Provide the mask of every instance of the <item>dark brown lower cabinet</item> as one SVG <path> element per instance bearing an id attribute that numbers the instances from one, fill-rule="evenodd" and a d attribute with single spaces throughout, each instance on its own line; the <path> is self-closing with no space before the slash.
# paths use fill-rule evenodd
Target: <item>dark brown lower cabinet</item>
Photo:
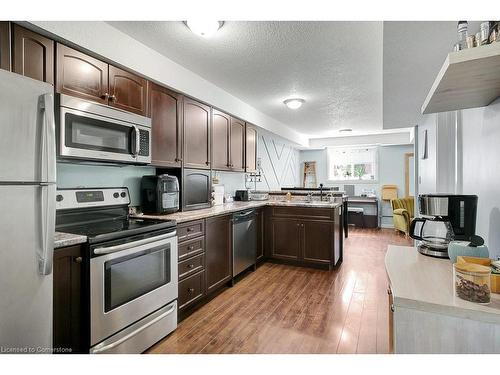
<path id="1" fill-rule="evenodd" d="M 53 344 L 54 348 L 71 349 L 71 353 L 78 353 L 83 352 L 84 330 L 84 317 L 83 312 L 84 308 L 82 287 L 83 267 L 83 256 L 81 246 L 71 246 L 55 250 L 54 254 L 53 275 Z"/>
<path id="2" fill-rule="evenodd" d="M 204 271 L 201 271 L 180 281 L 178 287 L 178 309 L 182 310 L 192 305 L 203 297 L 205 292 L 205 278 Z"/>
<path id="3" fill-rule="evenodd" d="M 342 237 L 341 208 L 327 209 L 289 207 L 266 208 L 264 231 L 266 254 L 272 259 L 301 265 L 318 266 L 330 269 L 342 260 Z"/>
<path id="4" fill-rule="evenodd" d="M 256 249 L 256 261 L 259 262 L 263 260 L 265 256 L 264 249 L 264 209 L 261 209 L 256 211 L 257 216 L 256 217 L 257 236 Z"/>
<path id="5" fill-rule="evenodd" d="M 10 26 L 10 22 L 6 21 L 0 21 L 0 69 L 11 70 L 11 55 Z"/>
<path id="6" fill-rule="evenodd" d="M 300 221 L 298 220 L 286 218 L 273 218 L 271 220 L 270 231 L 271 241 L 271 256 L 274 258 L 278 258 L 292 260 L 298 260 L 300 255 Z"/>
<path id="7" fill-rule="evenodd" d="M 206 248 L 205 252 L 206 260 L 206 285 L 207 293 L 214 291 L 227 282 L 232 279 L 232 257 L 231 234 L 231 215 L 225 215 L 206 219 Z"/>
<path id="8" fill-rule="evenodd" d="M 327 265 L 330 263 L 334 252 L 334 223 L 331 221 L 324 221 L 304 220 L 301 222 L 302 248 L 303 251 L 302 256 L 303 260 L 318 263 L 323 263 Z"/>

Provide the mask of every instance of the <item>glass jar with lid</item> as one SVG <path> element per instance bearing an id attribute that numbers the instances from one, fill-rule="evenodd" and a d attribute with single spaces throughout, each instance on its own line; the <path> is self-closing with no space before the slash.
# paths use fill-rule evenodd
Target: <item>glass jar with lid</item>
<path id="1" fill-rule="evenodd" d="M 491 270 L 489 267 L 474 263 L 458 262 L 453 265 L 454 290 L 455 295 L 464 300 L 481 304 L 489 304 L 491 299 L 491 289 L 490 282 Z"/>

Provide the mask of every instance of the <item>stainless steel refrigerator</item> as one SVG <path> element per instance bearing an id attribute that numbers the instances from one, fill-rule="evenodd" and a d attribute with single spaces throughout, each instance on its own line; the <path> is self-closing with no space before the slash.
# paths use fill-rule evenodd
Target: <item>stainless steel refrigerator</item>
<path id="1" fill-rule="evenodd" d="M 53 86 L 0 69 L 0 353 L 48 353 L 52 347 L 52 264 L 55 224 L 56 161 Z"/>

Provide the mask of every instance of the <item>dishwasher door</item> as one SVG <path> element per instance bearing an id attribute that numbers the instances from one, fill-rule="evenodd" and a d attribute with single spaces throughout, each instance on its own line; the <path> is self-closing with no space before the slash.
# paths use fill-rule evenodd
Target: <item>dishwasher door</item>
<path id="1" fill-rule="evenodd" d="M 243 271 L 256 263 L 256 237 L 257 233 L 256 228 L 256 215 L 255 210 L 251 210 L 247 211 L 239 212 L 233 215 L 233 277 L 235 277 Z"/>

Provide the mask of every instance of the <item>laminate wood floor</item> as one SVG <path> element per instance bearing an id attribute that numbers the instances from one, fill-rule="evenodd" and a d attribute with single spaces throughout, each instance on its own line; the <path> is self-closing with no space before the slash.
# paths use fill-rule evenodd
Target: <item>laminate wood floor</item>
<path id="1" fill-rule="evenodd" d="M 393 230 L 352 229 L 344 243 L 344 262 L 337 270 L 327 271 L 269 263 L 265 263 L 234 286 L 226 290 L 180 323 L 176 331 L 149 349 L 147 353 L 388 353 L 388 313 L 387 280 L 384 263 L 387 244 L 410 245 L 410 241 Z"/>

